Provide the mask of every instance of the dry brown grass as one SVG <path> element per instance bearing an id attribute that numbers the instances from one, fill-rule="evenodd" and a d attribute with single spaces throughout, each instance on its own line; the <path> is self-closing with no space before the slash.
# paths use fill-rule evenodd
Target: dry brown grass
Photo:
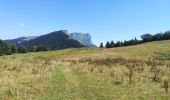
<path id="1" fill-rule="evenodd" d="M 128 98 L 130 100 L 138 100 L 143 99 L 152 100 L 158 99 L 158 100 L 170 98 L 169 90 L 170 76 L 170 65 L 169 60 L 166 54 L 169 55 L 170 47 L 169 41 L 165 41 L 163 42 L 157 42 L 151 43 L 135 46 L 119 48 L 111 49 L 91 49 L 87 48 L 79 49 L 70 49 L 58 51 L 34 53 L 30 53 L 21 55 L 16 55 L 0 57 L 0 99 L 5 100 L 23 100 L 50 99 L 79 100 L 83 99 L 88 100 L 98 99 L 105 100 L 120 99 L 124 100 Z M 157 58 L 161 57 L 161 59 Z"/>

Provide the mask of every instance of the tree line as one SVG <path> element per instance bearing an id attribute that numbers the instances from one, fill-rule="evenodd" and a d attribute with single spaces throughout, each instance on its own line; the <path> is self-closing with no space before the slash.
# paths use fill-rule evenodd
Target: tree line
<path id="1" fill-rule="evenodd" d="M 0 56 L 6 55 L 10 55 L 18 53 L 22 53 L 33 52 L 48 51 L 49 50 L 47 46 L 42 46 L 44 45 L 40 46 L 34 46 L 30 49 L 27 49 L 27 48 L 23 46 L 19 46 L 17 47 L 16 45 L 12 44 L 8 44 L 4 42 L 1 40 L 0 41 Z"/>
<path id="2" fill-rule="evenodd" d="M 105 47 L 103 43 L 101 43 L 99 47 L 102 48 L 110 48 L 121 47 L 135 45 L 144 43 L 154 41 L 166 40 L 170 40 L 170 31 L 166 31 L 168 32 L 162 33 L 163 32 L 159 33 L 153 35 L 148 33 L 141 35 L 141 40 L 139 40 L 136 38 L 126 41 L 127 40 L 123 41 L 119 41 L 115 42 L 112 40 L 111 42 L 107 41 L 107 44 L 106 42 Z"/>

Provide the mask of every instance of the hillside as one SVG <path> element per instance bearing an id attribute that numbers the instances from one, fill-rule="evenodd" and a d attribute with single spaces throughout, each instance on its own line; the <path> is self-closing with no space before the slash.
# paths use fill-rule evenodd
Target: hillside
<path id="1" fill-rule="evenodd" d="M 133 46 L 117 48 L 107 49 L 94 49 L 90 48 L 70 49 L 54 51 L 34 53 L 20 54 L 13 55 L 0 57 L 0 77 L 0 81 L 1 85 L 0 92 L 0 99 L 5 100 L 21 100 L 31 100 L 29 99 L 38 100 L 103 100 L 145 100 L 168 100 L 170 97 L 170 93 L 165 93 L 168 91 L 166 87 L 167 87 L 166 82 L 170 82 L 170 41 L 165 41 L 150 42 L 143 44 Z"/>
<path id="2" fill-rule="evenodd" d="M 37 38 L 39 36 L 30 36 L 28 37 L 20 37 L 15 39 L 3 40 L 6 42 L 11 44 L 20 45 L 24 42 L 27 41 Z"/>
<path id="3" fill-rule="evenodd" d="M 75 40 L 81 43 L 81 45 L 87 46 L 88 47 L 97 48 L 97 46 L 92 43 L 91 35 L 87 33 L 69 33 L 66 31 L 59 31 L 66 35 L 69 35 L 66 37 L 69 37 L 69 40 Z M 43 36 L 29 36 L 27 37 L 21 37 L 14 39 L 3 40 L 5 41 L 5 42 L 10 44 L 14 44 L 18 46 L 25 45 L 23 44 L 27 43 L 26 45 L 30 44 L 29 42 L 33 40 L 36 40 L 37 42 L 37 38 L 41 37 L 40 38 Z M 56 37 L 55 35 L 56 40 L 52 42 L 56 42 L 60 41 L 59 45 L 65 44 L 63 43 L 66 41 L 61 41 L 61 37 L 62 39 L 61 35 L 60 37 Z M 49 38 L 48 41 L 52 41 L 50 40 L 52 35 L 48 36 L 50 34 L 47 34 L 45 38 Z M 42 44 L 43 44 L 42 40 L 40 39 L 38 42 Z M 55 33 L 57 34 L 57 30 Z M 48 45 L 50 44 L 45 44 Z M 52 33 L 54 33 L 53 31 Z"/>
<path id="4" fill-rule="evenodd" d="M 48 47 L 51 50 L 56 50 L 70 48 L 78 48 L 85 47 L 85 46 L 81 44 L 77 41 L 72 39 L 69 39 L 69 37 L 66 31 L 60 30 L 62 31 L 58 31 L 52 32 L 48 34 L 33 38 L 29 39 L 29 41 L 24 41 L 20 43 L 15 44 L 19 46 L 24 46 L 28 49 L 30 49 L 35 46 L 39 46 L 43 45 Z M 7 41 L 5 41 L 11 43 L 11 41 L 9 40 Z"/>

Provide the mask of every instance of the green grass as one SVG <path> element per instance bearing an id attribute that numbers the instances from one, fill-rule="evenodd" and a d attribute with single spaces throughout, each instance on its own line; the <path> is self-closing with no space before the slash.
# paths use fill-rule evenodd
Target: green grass
<path id="1" fill-rule="evenodd" d="M 55 51 L 43 52 L 35 53 L 19 54 L 8 56 L 4 56 L 0 57 L 0 99 L 3 100 L 115 100 L 168 100 L 170 97 L 170 93 L 166 93 L 164 87 L 164 81 L 170 82 L 170 41 L 158 41 L 139 45 L 126 47 L 117 48 L 109 49 L 92 49 L 88 48 L 74 49 L 70 49 Z M 129 83 L 130 70 L 127 66 L 132 67 L 132 83 Z M 156 73 L 156 78 L 154 81 L 153 78 Z"/>

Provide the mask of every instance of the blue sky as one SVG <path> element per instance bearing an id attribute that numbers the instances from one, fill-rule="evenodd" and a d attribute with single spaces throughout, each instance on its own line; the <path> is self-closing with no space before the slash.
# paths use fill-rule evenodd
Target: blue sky
<path id="1" fill-rule="evenodd" d="M 153 33 L 162 32 L 170 30 L 170 0 L 0 0 L 0 39 L 9 39 L 18 37 L 23 36 L 28 36 L 45 34 L 53 31 L 65 29 L 69 30 L 69 32 L 86 32 L 92 34 L 93 42 L 98 45 L 102 42 L 106 42 L 108 40 L 115 40 L 113 41 L 122 40 L 126 40 L 130 39 L 134 37 L 138 37 L 139 38 L 141 34 L 148 33 Z"/>

